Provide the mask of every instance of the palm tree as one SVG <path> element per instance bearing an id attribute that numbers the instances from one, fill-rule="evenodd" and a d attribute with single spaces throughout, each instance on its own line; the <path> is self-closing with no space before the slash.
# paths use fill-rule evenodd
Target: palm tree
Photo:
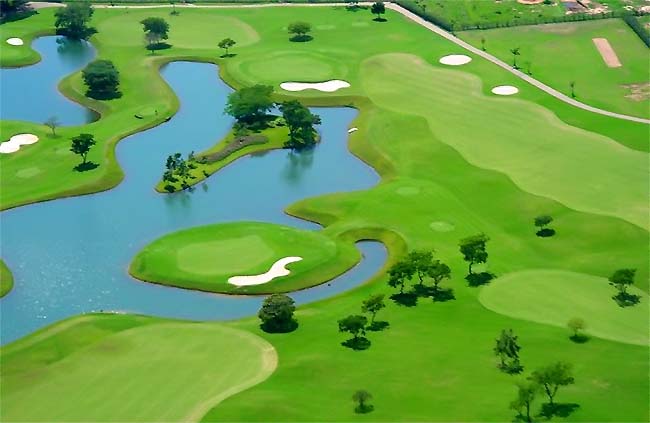
<path id="1" fill-rule="evenodd" d="M 520 51 L 520 47 L 517 47 L 510 50 L 510 51 L 513 55 L 513 68 L 518 69 L 517 60 L 517 56 L 521 55 Z"/>

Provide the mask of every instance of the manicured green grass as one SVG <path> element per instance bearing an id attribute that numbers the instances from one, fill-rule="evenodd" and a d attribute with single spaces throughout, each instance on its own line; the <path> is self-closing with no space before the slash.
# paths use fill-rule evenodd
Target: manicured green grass
<path id="1" fill-rule="evenodd" d="M 631 91 L 623 85 L 645 83 L 650 83 L 650 51 L 629 27 L 620 18 L 594 21 L 494 29 L 486 31 L 468 31 L 457 34 L 463 39 L 478 47 L 481 46 L 480 38 L 486 38 L 486 51 L 511 64 L 513 57 L 509 50 L 518 47 L 522 50 L 518 60 L 519 65 L 526 71 L 529 63 L 532 76 L 568 95 L 571 91 L 569 83 L 575 80 L 575 91 L 578 100 L 611 111 L 644 117 L 650 117 L 650 97 L 640 102 L 626 97 Z M 623 67 L 611 68 L 606 65 L 591 39 L 606 37 L 621 62 Z"/>
<path id="2" fill-rule="evenodd" d="M 4 296 L 10 292 L 13 286 L 13 278 L 12 274 L 10 270 L 4 262 L 4 261 L 0 260 L 0 297 Z"/>
<path id="3" fill-rule="evenodd" d="M 134 259 L 129 270 L 132 275 L 142 280 L 187 288 L 226 293 L 255 293 L 286 292 L 326 282 L 353 266 L 360 258 L 354 246 L 349 243 L 333 239 L 322 233 L 263 223 L 247 222 L 203 226 L 181 231 L 164 236 L 145 247 Z M 263 274 L 278 260 L 290 256 L 303 257 L 302 261 L 292 263 L 287 266 L 291 274 L 261 285 L 237 287 L 228 283 L 228 277 Z"/>
<path id="4" fill-rule="evenodd" d="M 499 276 L 534 269 L 553 269 L 605 277 L 620 267 L 638 268 L 638 286 L 648 292 L 648 231 L 619 217 L 576 211 L 579 203 L 612 210 L 622 200 L 620 214 L 639 213 L 629 207 L 633 190 L 643 198 L 647 177 L 636 179 L 649 165 L 625 158 L 648 149 L 647 126 L 594 115 L 563 104 L 478 58 L 458 70 L 437 64 L 440 55 L 463 52 L 390 11 L 387 23 L 373 23 L 368 13 L 333 8 L 216 10 L 181 10 L 199 20 L 216 16 L 237 18 L 257 30 L 259 42 L 235 49 L 238 56 L 219 61 L 223 77 L 234 86 L 263 82 L 276 86 L 285 80 L 345 79 L 352 87 L 330 94 L 303 92 L 295 95 L 313 105 L 353 104 L 361 109 L 349 141 L 351 150 L 381 173 L 382 183 L 364 192 L 338 193 L 302 201 L 289 207 L 288 213 L 325 224 L 322 236 L 351 242 L 361 238 L 381 239 L 389 246 L 389 265 L 410 248 L 432 248 L 452 269 L 452 279 L 444 285 L 454 290 L 455 300 L 439 303 L 423 297 L 416 307 L 401 307 L 390 301 L 377 317 L 391 324 L 385 331 L 367 333 L 373 345 L 366 351 L 352 351 L 339 344 L 348 337 L 337 332 L 336 320 L 359 311 L 361 303 L 370 293 L 394 293 L 386 284 L 386 267 L 373 280 L 350 292 L 298 309 L 299 329 L 291 334 L 262 334 L 257 318 L 244 319 L 231 325 L 264 337 L 278 350 L 279 367 L 267 381 L 226 400 L 206 415 L 205 421 L 428 421 L 511 422 L 515 413 L 507 407 L 516 395 L 515 382 L 539 366 L 561 359 L 575 364 L 576 385 L 561 389 L 556 401 L 581 405 L 572 415 L 553 421 L 648 421 L 648 347 L 594 338 L 582 345 L 569 341 L 567 329 L 491 312 L 478 301 L 481 289 L 468 287 L 464 277 L 467 266 L 458 252 L 458 239 L 480 232 L 490 235 L 488 270 Z M 33 392 L 40 393 L 39 404 L 74 408 L 96 376 L 105 374 L 104 366 L 87 367 L 86 354 L 94 349 L 81 341 L 93 336 L 77 324 L 59 332 L 59 341 L 50 341 L 38 333 L 18 342 L 29 345 L 10 360 L 4 358 L 11 346 L 3 348 L 2 372 L 32 368 L 22 362 L 68 354 L 68 373 L 78 379 L 53 379 L 68 384 L 56 393 L 40 387 L 22 393 L 20 385 L 2 386 L 4 397 L 34 400 Z M 134 70 L 125 74 L 124 123 L 139 109 L 162 98 L 155 90 L 164 87 L 143 48 L 111 46 L 112 35 L 122 29 L 118 18 L 94 38 L 102 55 Z M 132 401 L 123 400 L 124 415 L 106 417 L 126 421 L 151 406 L 169 408 L 156 400 L 160 382 L 154 371 L 134 371 L 129 380 L 139 391 Z M 500 330 L 511 328 L 519 335 L 524 375 L 515 378 L 498 371 L 492 349 Z M 176 340 L 162 338 L 159 357 L 168 360 L 183 356 L 185 342 L 205 349 L 204 344 L 220 339 L 197 330 Z M 298 17 L 314 25 L 314 40 L 307 43 L 289 43 L 284 27 Z M 375 410 L 367 416 L 355 415 L 350 397 L 357 388 L 371 391 Z M 536 238 L 533 217 L 543 213 L 552 215 L 557 236 L 546 239 Z M 184 55 L 213 59 L 215 50 L 182 50 L 174 47 L 157 55 L 165 60 Z M 518 85 L 517 99 L 491 98 L 490 87 L 503 84 Z M 205 387 L 202 378 L 172 381 L 176 395 Z M 35 157 L 30 161 L 0 166 L 9 175 L 34 165 L 48 169 L 48 161 Z M 549 180 L 544 196 L 528 192 L 534 179 L 528 168 L 540 170 L 539 180 Z M 147 11 L 102 10 L 96 12 L 97 21 L 117 15 L 147 17 Z M 97 396 L 120 388 L 89 390 L 96 408 L 102 408 L 106 398 Z M 139 331 L 128 341 L 159 343 L 144 331 Z M 606 313 L 587 321 L 593 328 L 606 326 Z M 600 166 L 619 183 L 611 184 L 593 172 Z M 32 201 L 45 193 L 23 192 L 17 198 Z M 600 190 L 601 206 L 594 206 L 593 194 L 578 192 Z M 3 192 L 17 179 L 1 175 Z M 92 409 L 78 420 L 99 419 Z M 221 364 L 219 353 L 213 353 L 209 365 Z M 565 155 L 574 160 L 574 174 L 567 168 Z M 107 120 L 97 127 L 123 128 Z M 528 175 L 529 185 L 512 179 Z M 123 316 L 108 316 L 106 322 L 118 322 Z M 191 369 L 208 365 L 202 358 Z M 63 182 L 65 189 L 76 186 L 74 182 Z M 552 173 L 565 175 L 561 184 Z M 47 195 L 57 195 L 62 190 L 50 189 Z M 601 159 L 609 152 L 611 165 Z M 23 419 L 33 420 L 26 408 Z M 139 97 L 138 82 L 146 92 Z M 595 152 L 583 149 L 590 142 Z"/>
<path id="5" fill-rule="evenodd" d="M 437 137 L 459 151 L 467 161 L 477 166 L 502 172 L 507 175 L 523 190 L 555 200 L 577 210 L 620 217 L 645 229 L 649 228 L 647 199 L 650 195 L 647 184 L 639 183 L 647 178 L 648 154 L 628 149 L 610 139 L 568 126 L 547 111 L 531 103 L 492 95 L 488 99 L 481 91 L 481 81 L 473 76 L 450 70 L 440 70 L 413 56 L 391 54 L 371 58 L 363 64 L 364 77 L 363 85 L 369 97 L 375 104 L 397 112 L 403 112 L 424 117 Z M 577 168 L 576 163 L 586 156 L 590 162 Z M 589 189 L 582 183 L 589 180 Z"/>
<path id="6" fill-rule="evenodd" d="M 607 339 L 648 346 L 648 295 L 644 292 L 633 287 L 628 292 L 641 296 L 641 303 L 633 307 L 620 308 L 612 298 L 617 291 L 609 285 L 607 279 L 573 272 L 550 270 L 526 270 L 505 275 L 499 278 L 481 291 L 479 299 L 484 306 L 493 311 L 513 317 L 561 327 L 565 327 L 570 318 L 577 317 L 584 319 L 587 324 L 586 333 Z"/>
<path id="7" fill-rule="evenodd" d="M 185 323 L 133 316 L 94 316 L 77 317 L 2 349 L 2 377 L 1 416 L 3 421 L 170 421 L 196 421 L 211 407 L 225 398 L 260 382 L 273 372 L 277 363 L 276 352 L 268 342 L 248 332 L 213 323 Z"/>

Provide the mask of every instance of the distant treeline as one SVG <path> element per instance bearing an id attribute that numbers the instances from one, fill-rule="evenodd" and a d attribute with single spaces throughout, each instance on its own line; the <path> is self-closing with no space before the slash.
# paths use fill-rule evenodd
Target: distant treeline
<path id="1" fill-rule="evenodd" d="M 624 21 L 638 36 L 645 44 L 650 49 L 650 33 L 637 18 L 637 17 L 629 13 L 622 16 Z"/>

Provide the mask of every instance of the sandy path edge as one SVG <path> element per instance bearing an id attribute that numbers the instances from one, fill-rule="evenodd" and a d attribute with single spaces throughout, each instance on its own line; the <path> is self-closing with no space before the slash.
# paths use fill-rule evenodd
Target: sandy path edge
<path id="1" fill-rule="evenodd" d="M 572 106 L 594 113 L 618 119 L 646 124 L 650 124 L 650 119 L 622 114 L 597 108 L 578 101 L 570 97 L 518 70 L 514 69 L 508 64 L 490 54 L 475 47 L 417 15 L 394 3 L 385 2 L 386 8 L 390 9 L 399 13 L 412 21 L 478 56 L 483 58 L 504 69 L 537 88 L 558 99 Z M 277 7 L 319 7 L 348 6 L 348 3 L 333 2 L 331 3 L 276 3 L 254 4 L 181 4 L 174 7 L 189 8 L 254 8 Z M 174 6 L 170 5 L 119 5 L 97 4 L 95 8 L 169 8 Z M 60 7 L 60 3 L 34 2 L 38 4 L 40 8 L 47 7 Z M 359 2 L 360 6 L 370 6 L 373 2 Z"/>

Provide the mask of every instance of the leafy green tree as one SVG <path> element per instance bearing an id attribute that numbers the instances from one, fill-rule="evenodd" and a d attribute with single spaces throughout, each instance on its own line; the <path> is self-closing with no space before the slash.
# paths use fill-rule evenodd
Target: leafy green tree
<path id="1" fill-rule="evenodd" d="M 60 127 L 60 122 L 57 116 L 51 116 L 51 117 L 47 119 L 44 123 L 44 125 L 51 129 L 51 133 L 52 131 L 52 136 L 56 136 L 56 129 L 59 125 Z"/>
<path id="2" fill-rule="evenodd" d="M 236 41 L 230 38 L 225 38 L 218 43 L 218 47 L 224 50 L 225 54 L 221 57 L 225 57 L 229 56 L 229 49 L 233 47 L 236 43 Z"/>
<path id="3" fill-rule="evenodd" d="M 449 279 L 451 276 L 451 270 L 449 266 L 444 263 L 440 262 L 439 260 L 435 260 L 432 264 L 428 269 L 427 273 L 429 277 L 433 280 L 434 284 L 434 290 L 438 291 L 440 283 L 445 279 Z"/>
<path id="4" fill-rule="evenodd" d="M 234 117 L 240 124 L 249 125 L 258 124 L 264 120 L 267 114 L 272 108 L 274 104 L 271 98 L 273 87 L 264 85 L 253 85 L 255 86 L 243 88 L 238 91 L 231 93 L 228 97 L 228 102 L 225 109 L 225 113 Z"/>
<path id="5" fill-rule="evenodd" d="M 4 17 L 10 15 L 21 13 L 30 10 L 30 8 L 28 4 L 28 0 L 2 0 L 0 3 L 0 17 Z"/>
<path id="6" fill-rule="evenodd" d="M 367 402 L 372 399 L 372 395 L 368 391 L 364 390 L 358 390 L 352 395 L 352 400 L 356 403 L 355 410 L 356 413 L 360 413 L 362 414 L 371 411 L 374 407 Z"/>
<path id="7" fill-rule="evenodd" d="M 295 303 L 292 298 L 284 294 L 272 294 L 264 300 L 263 304 L 257 315 L 262 322 L 261 327 L 264 331 L 274 333 L 283 333 L 293 331 L 297 326 L 297 322 L 293 316 L 295 309 Z"/>
<path id="8" fill-rule="evenodd" d="M 520 48 L 521 47 L 517 47 L 510 50 L 510 51 L 513 55 L 513 68 L 518 69 L 517 61 L 517 57 L 521 55 Z"/>
<path id="9" fill-rule="evenodd" d="M 366 317 L 362 315 L 351 315 L 338 321 L 339 332 L 349 332 L 353 337 L 353 342 L 359 341 L 359 335 L 365 335 L 365 329 L 368 321 Z"/>
<path id="10" fill-rule="evenodd" d="M 413 265 L 410 261 L 402 260 L 397 262 L 392 265 L 388 272 L 389 276 L 388 285 L 394 288 L 399 287 L 400 289 L 400 294 L 403 294 L 404 284 L 412 278 L 415 272 Z"/>
<path id="11" fill-rule="evenodd" d="M 573 334 L 571 338 L 574 339 L 580 339 L 583 335 L 579 332 L 583 330 L 587 327 L 585 320 L 581 318 L 575 317 L 570 319 L 567 323 L 567 327 L 571 330 Z"/>
<path id="12" fill-rule="evenodd" d="M 370 323 L 371 327 L 375 322 L 376 314 L 382 309 L 386 307 L 384 300 L 385 295 L 383 294 L 372 295 L 362 302 L 362 307 L 361 309 L 363 313 L 370 313 L 372 317 Z"/>
<path id="13" fill-rule="evenodd" d="M 519 352 L 521 348 L 518 343 L 518 338 L 511 329 L 507 330 L 502 330 L 500 336 L 496 340 L 496 344 L 493 350 L 500 360 L 499 369 L 507 373 L 520 373 L 523 369 L 519 361 Z"/>
<path id="14" fill-rule="evenodd" d="M 475 264 L 487 262 L 488 254 L 486 250 L 486 245 L 490 238 L 483 234 L 476 235 L 465 238 L 460 241 L 460 251 L 463 255 L 464 260 L 469 263 L 468 272 L 471 276 L 473 274 L 472 267 Z"/>
<path id="15" fill-rule="evenodd" d="M 145 39 L 147 42 L 147 47 L 152 53 L 160 44 L 164 40 L 168 40 L 169 25 L 163 18 L 157 17 L 149 17 L 144 19 L 140 22 L 143 26 L 143 30 L 145 34 Z"/>
<path id="16" fill-rule="evenodd" d="M 538 236 L 545 237 L 551 236 L 555 234 L 555 230 L 547 227 L 553 220 L 552 216 L 546 215 L 541 215 L 534 218 L 534 225 L 539 229 L 536 233 Z"/>
<path id="17" fill-rule="evenodd" d="M 87 88 L 86 95 L 91 98 L 103 100 L 118 98 L 122 95 L 119 91 L 119 72 L 111 61 L 107 60 L 95 60 L 87 65 L 82 71 L 82 77 Z"/>
<path id="18" fill-rule="evenodd" d="M 371 12 L 373 15 L 377 15 L 376 19 L 374 20 L 380 21 L 385 20 L 380 16 L 386 13 L 384 2 L 380 1 L 376 1 L 378 2 L 373 3 L 371 7 Z"/>
<path id="19" fill-rule="evenodd" d="M 510 403 L 510 408 L 516 410 L 522 418 L 523 417 L 528 422 L 532 422 L 532 420 L 530 412 L 532 404 L 539 390 L 539 385 L 531 382 L 521 382 L 517 384 L 518 389 L 517 398 Z"/>
<path id="20" fill-rule="evenodd" d="M 96 143 L 93 135 L 91 134 L 83 133 L 71 139 L 72 143 L 71 146 L 70 151 L 82 157 L 82 165 L 87 164 L 87 156 L 90 150 Z"/>
<path id="21" fill-rule="evenodd" d="M 88 26 L 94 12 L 94 10 L 89 1 L 75 1 L 77 2 L 67 3 L 65 7 L 58 8 L 55 12 L 55 26 L 57 29 L 57 33 L 75 39 L 87 39 L 97 32 L 96 29 Z"/>
<path id="22" fill-rule="evenodd" d="M 315 145 L 317 141 L 317 133 L 313 126 L 321 123 L 320 117 L 310 112 L 308 108 L 304 106 L 297 100 L 291 100 L 281 104 L 279 108 L 282 113 L 286 124 L 289 130 L 289 140 L 285 143 L 285 147 L 296 149 L 300 149 Z"/>
<path id="23" fill-rule="evenodd" d="M 309 41 L 312 37 L 308 35 L 311 31 L 311 24 L 306 22 L 298 21 L 288 24 L 288 32 L 292 35 L 291 40 L 294 41 Z"/>
<path id="24" fill-rule="evenodd" d="M 576 97 L 575 91 L 575 87 L 576 83 L 575 81 L 570 81 L 569 85 L 570 87 L 571 93 L 571 97 L 574 98 Z"/>
<path id="25" fill-rule="evenodd" d="M 614 286 L 620 293 L 625 294 L 627 293 L 627 288 L 633 285 L 636 271 L 636 269 L 619 269 L 614 272 L 609 278 L 610 285 Z"/>
<path id="26" fill-rule="evenodd" d="M 548 397 L 550 405 L 554 407 L 554 399 L 560 386 L 567 386 L 575 382 L 574 378 L 572 375 L 572 367 L 570 364 L 562 362 L 557 362 L 533 371 L 529 379 L 533 382 L 541 386 Z"/>
<path id="27" fill-rule="evenodd" d="M 419 285 L 423 286 L 424 277 L 428 275 L 430 269 L 433 265 L 433 252 L 425 250 L 415 250 L 408 253 L 407 259 L 412 265 L 416 275 L 418 276 L 419 281 Z"/>

